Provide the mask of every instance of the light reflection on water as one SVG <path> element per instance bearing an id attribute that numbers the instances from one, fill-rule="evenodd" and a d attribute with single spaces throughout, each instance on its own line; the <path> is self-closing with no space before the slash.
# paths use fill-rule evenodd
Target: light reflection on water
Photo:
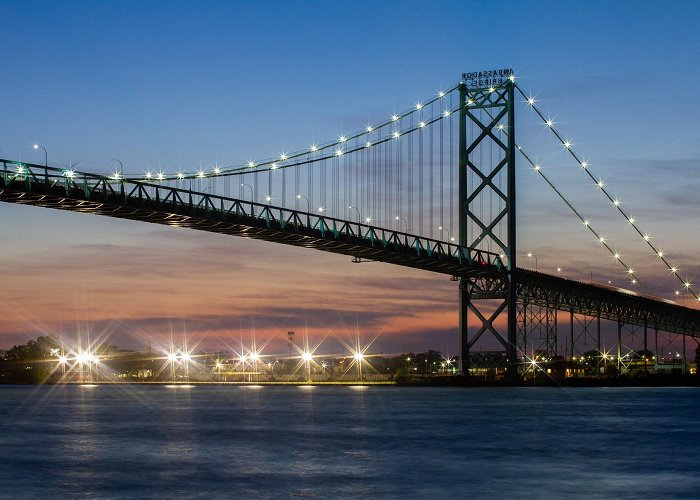
<path id="1" fill-rule="evenodd" d="M 183 391 L 157 386 L 101 386 L 88 391 L 78 387 L 0 387 L 0 496 L 197 497 L 255 495 L 460 497 L 499 498 L 535 494 L 539 497 L 697 497 L 700 490 L 700 428 L 700 388 L 487 389 L 368 387 L 262 387 L 198 386 Z"/>

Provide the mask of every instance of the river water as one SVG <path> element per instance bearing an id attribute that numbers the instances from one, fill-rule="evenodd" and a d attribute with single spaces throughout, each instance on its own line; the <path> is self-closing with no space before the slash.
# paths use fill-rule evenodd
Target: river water
<path id="1" fill-rule="evenodd" d="M 700 388 L 516 388 L 280 387 L 200 386 L 174 389 L 161 386 L 120 385 L 91 387 L 69 386 L 20 387 L 0 385 L 0 497 L 67 497 L 86 496 L 104 498 L 281 496 L 455 498 L 570 497 L 637 498 L 700 497 Z"/>

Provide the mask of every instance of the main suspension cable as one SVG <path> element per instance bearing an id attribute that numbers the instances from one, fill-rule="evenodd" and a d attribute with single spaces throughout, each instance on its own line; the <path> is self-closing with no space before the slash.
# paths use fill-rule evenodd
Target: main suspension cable
<path id="1" fill-rule="evenodd" d="M 700 301 L 700 296 L 692 289 L 692 285 L 689 280 L 681 278 L 678 272 L 680 267 L 670 264 L 664 252 L 659 250 L 651 241 L 651 237 L 648 233 L 641 230 L 635 217 L 630 216 L 622 207 L 619 199 L 613 197 L 605 187 L 605 184 L 602 178 L 597 178 L 592 172 L 587 161 L 581 159 L 573 149 L 571 142 L 563 139 L 561 135 L 554 126 L 554 121 L 545 117 L 541 110 L 536 106 L 534 98 L 526 95 L 519 85 L 515 84 L 515 87 L 543 122 L 551 131 L 556 138 L 564 147 L 581 168 L 596 185 L 619 213 L 624 217 L 634 230 L 661 261 L 666 267 L 683 285 L 693 296 L 696 300 Z"/>

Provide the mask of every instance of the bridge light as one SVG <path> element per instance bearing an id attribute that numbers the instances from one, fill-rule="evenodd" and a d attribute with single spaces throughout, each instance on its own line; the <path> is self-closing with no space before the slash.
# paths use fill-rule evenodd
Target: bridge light
<path id="1" fill-rule="evenodd" d="M 621 204 L 620 203 L 619 199 L 615 199 L 613 202 L 614 206 L 617 207 Z"/>
<path id="2" fill-rule="evenodd" d="M 581 167 L 585 169 L 589 166 L 588 162 L 584 161 L 581 163 Z"/>
<path id="3" fill-rule="evenodd" d="M 369 124 L 366 128 L 367 133 L 368 132 L 372 132 L 373 131 L 373 127 L 370 125 Z"/>
<path id="4" fill-rule="evenodd" d="M 534 105 L 536 101 L 533 97 L 529 97 L 527 100 L 528 104 L 534 106 Z"/>
<path id="5" fill-rule="evenodd" d="M 661 250 L 660 252 L 659 250 L 658 255 L 660 258 L 664 256 L 664 254 Z"/>
<path id="6" fill-rule="evenodd" d="M 643 236 L 644 240 L 648 242 L 650 239 L 650 235 L 648 234 L 646 234 Z"/>
<path id="7" fill-rule="evenodd" d="M 527 257 L 530 258 L 532 257 L 532 253 L 530 252 L 528 252 Z"/>
<path id="8" fill-rule="evenodd" d="M 675 295 L 678 296 L 680 295 L 680 291 L 675 291 Z"/>
<path id="9" fill-rule="evenodd" d="M 423 107 L 423 104 L 421 103 L 416 103 L 415 107 L 418 111 L 419 110 Z"/>
<path id="10" fill-rule="evenodd" d="M 151 171 L 147 171 L 144 175 L 145 179 L 149 179 L 149 180 L 151 179 L 153 174 L 152 173 Z"/>
<path id="11" fill-rule="evenodd" d="M 274 170 L 278 168 L 278 167 L 277 163 L 273 162 L 272 164 L 271 162 L 271 169 Z"/>
<path id="12" fill-rule="evenodd" d="M 304 352 L 303 354 L 302 352 L 302 360 L 306 362 L 311 362 L 313 358 L 313 357 L 312 353 L 308 352 Z"/>
<path id="13" fill-rule="evenodd" d="M 474 100 L 470 98 L 468 99 L 467 100 L 467 104 L 470 105 L 474 104 Z"/>
<path id="14" fill-rule="evenodd" d="M 491 93 L 495 92 L 495 88 L 493 87 L 489 87 L 489 89 L 488 89 L 490 93 Z"/>
<path id="15" fill-rule="evenodd" d="M 634 274 L 634 272 L 633 268 L 629 268 L 627 272 L 629 273 L 627 274 Z"/>
<path id="16" fill-rule="evenodd" d="M 187 362 L 191 361 L 191 356 L 189 353 L 185 352 L 183 352 L 180 357 L 181 357 L 181 359 Z"/>
<path id="17" fill-rule="evenodd" d="M 534 170 L 538 172 L 542 169 L 541 168 L 539 164 L 535 164 L 534 169 Z"/>
<path id="18" fill-rule="evenodd" d="M 180 172 L 177 172 L 177 175 L 178 179 L 183 179 L 184 177 L 184 173 L 182 171 L 178 171 Z"/>
<path id="19" fill-rule="evenodd" d="M 448 117 L 450 115 L 450 111 L 449 110 L 445 110 L 443 113 L 444 118 L 445 117 Z"/>
<path id="20" fill-rule="evenodd" d="M 565 141 L 564 143 L 564 147 L 568 149 L 572 146 L 572 143 L 569 141 Z"/>
<path id="21" fill-rule="evenodd" d="M 438 93 L 438 97 L 442 98 L 443 97 L 445 96 L 445 92 L 443 91 L 439 91 Z"/>
<path id="22" fill-rule="evenodd" d="M 203 170 L 199 170 L 197 173 L 197 177 L 202 178 L 206 177 L 205 176 L 205 172 Z"/>
<path id="23" fill-rule="evenodd" d="M 361 352 L 356 352 L 352 355 L 356 362 L 357 361 L 362 361 L 364 358 L 364 354 Z"/>
<path id="24" fill-rule="evenodd" d="M 318 147 L 314 144 L 312 144 L 310 148 L 311 153 L 312 152 L 314 152 L 318 151 Z"/>
<path id="25" fill-rule="evenodd" d="M 586 219 L 583 221 L 583 225 L 587 227 L 591 224 L 590 223 L 589 219 Z"/>
<path id="26" fill-rule="evenodd" d="M 219 166 L 215 166 L 213 170 L 214 174 L 219 175 L 221 171 L 221 170 Z"/>
<path id="27" fill-rule="evenodd" d="M 336 156 L 341 156 L 343 153 L 344 152 L 340 149 L 337 149 L 335 152 Z"/>
<path id="28" fill-rule="evenodd" d="M 60 355 L 58 359 L 60 364 L 65 364 L 69 361 L 68 360 L 67 356 L 63 355 Z"/>
<path id="29" fill-rule="evenodd" d="M 369 148 L 370 147 L 372 146 L 372 143 L 368 141 L 367 143 L 366 141 L 365 147 Z"/>
<path id="30" fill-rule="evenodd" d="M 613 256 L 615 258 L 613 259 L 619 260 L 621 256 L 620 255 L 618 252 L 615 252 Z"/>
<path id="31" fill-rule="evenodd" d="M 271 202 L 272 201 L 272 197 L 268 195 L 268 196 L 265 197 L 265 199 L 267 202 Z"/>
<path id="32" fill-rule="evenodd" d="M 426 126 L 426 123 L 424 121 L 420 121 L 422 122 L 419 122 L 419 127 L 422 128 Z"/>
<path id="33" fill-rule="evenodd" d="M 601 243 L 605 243 L 606 241 L 606 240 L 602 235 L 599 239 L 600 244 Z"/>
<path id="34" fill-rule="evenodd" d="M 689 282 L 685 282 L 684 285 L 686 289 L 689 289 L 691 287 L 691 283 Z"/>
<path id="35" fill-rule="evenodd" d="M 255 165 L 256 164 L 252 161 L 249 161 L 247 164 L 247 165 L 249 168 L 253 168 Z"/>
<path id="36" fill-rule="evenodd" d="M 164 173 L 162 172 L 158 172 L 157 176 L 157 180 L 161 181 L 164 180 Z"/>
<path id="37" fill-rule="evenodd" d="M 70 179 L 73 179 L 75 175 L 75 172 L 72 170 L 66 170 L 64 173 L 65 176 Z"/>
<path id="38" fill-rule="evenodd" d="M 395 114 L 391 116 L 391 120 L 394 121 L 400 120 L 399 119 L 399 117 Z"/>
<path id="39" fill-rule="evenodd" d="M 372 217 L 366 217 L 365 219 L 366 223 L 370 224 L 373 220 Z"/>
<path id="40" fill-rule="evenodd" d="M 120 178 L 120 173 L 118 172 L 113 172 L 111 177 L 115 180 L 119 180 Z"/>
<path id="41" fill-rule="evenodd" d="M 324 207 L 318 207 L 318 212 L 322 213 L 324 211 Z"/>
<path id="42" fill-rule="evenodd" d="M 38 144 L 34 144 L 33 146 L 33 150 L 34 148 L 35 150 L 39 148 L 39 145 Z"/>
<path id="43" fill-rule="evenodd" d="M 348 139 L 344 136 L 340 136 L 339 138 L 339 142 L 342 143 L 346 141 Z"/>
<path id="44" fill-rule="evenodd" d="M 280 156 L 280 159 L 283 160 L 287 160 L 288 158 L 288 156 L 284 153 L 283 152 Z"/>
<path id="45" fill-rule="evenodd" d="M 511 73 L 508 78 L 511 82 L 515 82 L 516 78 L 516 76 L 512 73 Z"/>
<path id="46" fill-rule="evenodd" d="M 545 120 L 547 121 L 545 122 L 548 127 L 552 127 L 554 125 L 554 121 L 550 119 L 547 119 L 549 120 Z"/>
<path id="47" fill-rule="evenodd" d="M 597 183 L 597 186 L 602 189 L 604 186 L 604 182 L 603 180 L 599 180 Z"/>
<path id="48" fill-rule="evenodd" d="M 634 284 L 638 283 L 637 282 L 637 281 L 636 279 L 632 279 L 631 283 Z"/>
<path id="49" fill-rule="evenodd" d="M 396 131 L 392 134 L 393 138 L 398 139 L 400 136 L 400 132 Z"/>
<path id="50" fill-rule="evenodd" d="M 167 357 L 170 362 L 176 362 L 178 359 L 177 355 L 174 353 L 169 353 L 168 352 Z"/>
<path id="51" fill-rule="evenodd" d="M 634 224 L 636 221 L 637 220 L 633 217 L 631 217 L 628 219 L 630 224 Z"/>
<path id="52" fill-rule="evenodd" d="M 674 274 L 676 274 L 678 270 L 679 269 L 675 266 L 671 267 L 670 271 Z"/>

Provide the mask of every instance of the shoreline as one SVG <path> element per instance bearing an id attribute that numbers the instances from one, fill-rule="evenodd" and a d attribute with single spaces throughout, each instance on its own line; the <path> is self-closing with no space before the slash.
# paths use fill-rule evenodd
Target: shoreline
<path id="1" fill-rule="evenodd" d="M 142 386 L 160 386 L 174 389 L 201 386 L 228 386 L 251 387 L 278 386 L 315 387 L 333 386 L 362 387 L 385 387 L 389 386 L 404 387 L 471 387 L 475 388 L 541 387 L 583 388 L 594 387 L 700 387 L 700 376 L 671 376 L 665 375 L 640 378 L 629 378 L 625 377 L 605 379 L 582 378 L 550 379 L 523 380 L 514 382 L 486 380 L 459 376 L 443 377 L 414 377 L 389 381 L 316 381 L 312 382 L 294 381 L 266 381 L 244 382 L 202 381 L 176 382 L 154 381 L 99 381 L 31 384 L 0 382 L 3 386 L 74 386 L 87 387 L 127 385 Z"/>

